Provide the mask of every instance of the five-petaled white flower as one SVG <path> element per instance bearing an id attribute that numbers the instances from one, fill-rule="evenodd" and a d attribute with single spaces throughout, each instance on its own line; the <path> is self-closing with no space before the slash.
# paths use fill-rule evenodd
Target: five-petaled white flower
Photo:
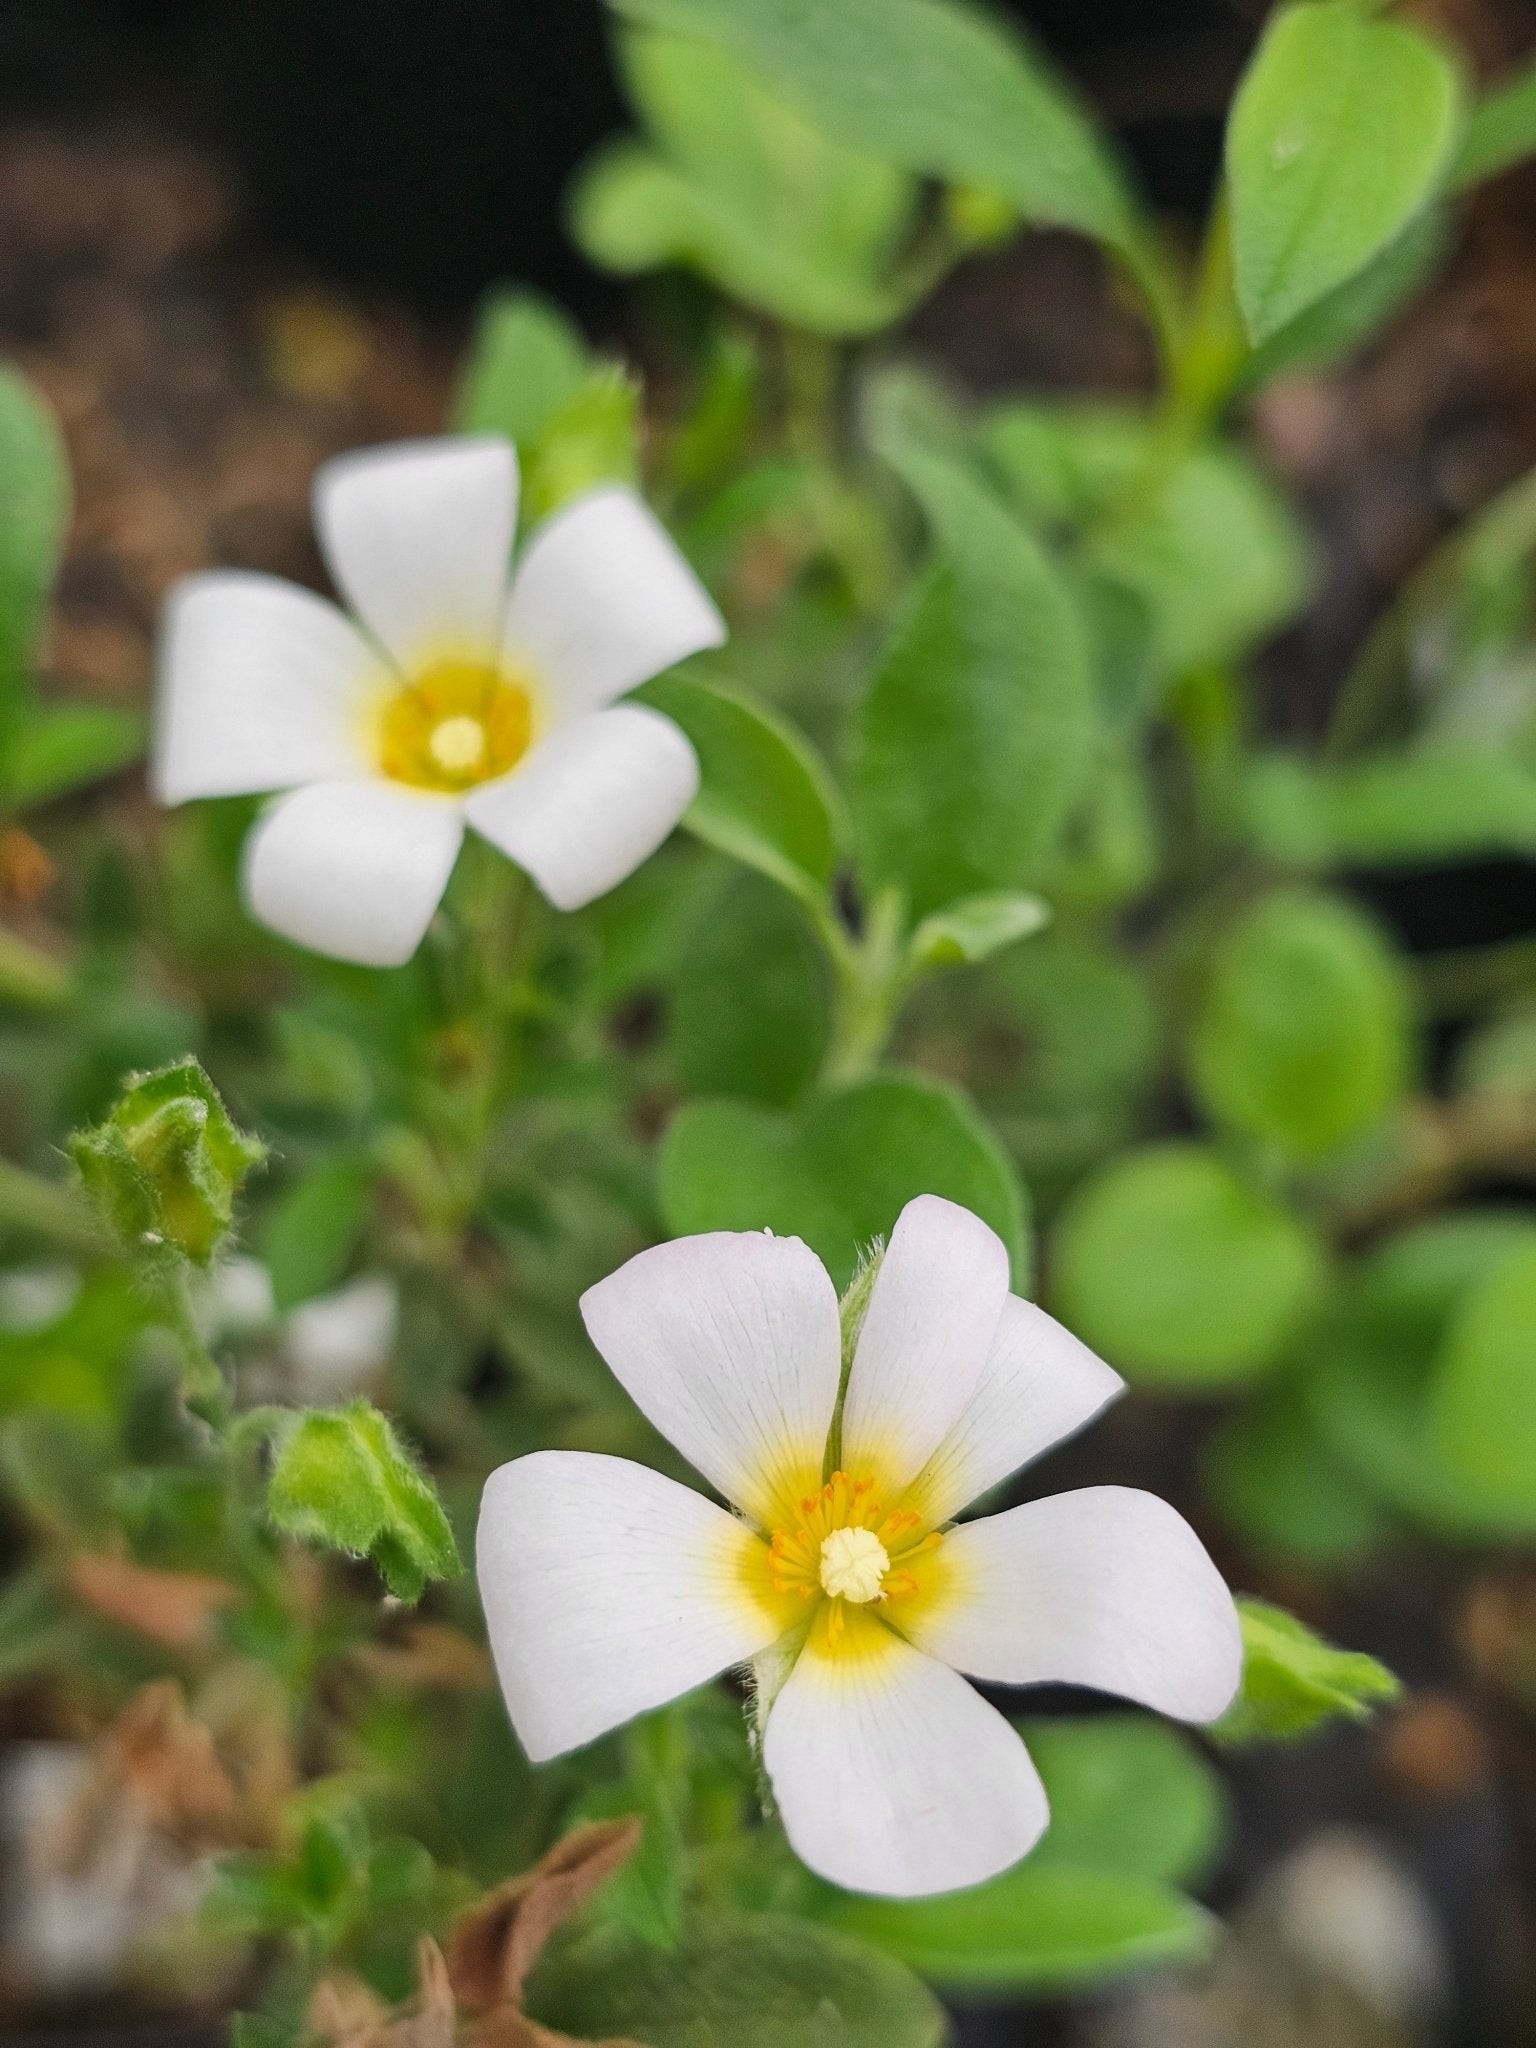
<path id="1" fill-rule="evenodd" d="M 322 467 L 315 480 L 315 522 L 324 555 L 360 626 L 322 598 L 274 577 L 234 571 L 193 575 L 173 591 L 165 619 L 153 760 L 153 786 L 161 801 L 280 791 L 247 842 L 244 886 L 255 916 L 302 946 L 368 965 L 398 965 L 414 952 L 442 896 L 467 822 L 526 870 L 558 908 L 574 909 L 612 888 L 651 854 L 680 818 L 698 787 L 698 760 L 679 728 L 647 707 L 614 702 L 647 678 L 725 637 L 720 615 L 659 523 L 631 490 L 601 486 L 562 508 L 536 530 L 508 583 L 518 495 L 515 450 L 497 436 L 410 442 L 349 455 Z"/>
<path id="2" fill-rule="evenodd" d="M 1122 1389 L 1117 1375 L 1039 1308 L 1010 1294 L 1006 1248 L 983 1222 L 950 1202 L 924 1195 L 903 1210 L 869 1295 L 837 1424 L 841 1319 L 828 1273 L 800 1240 L 728 1232 L 688 1238 L 642 1253 L 582 1297 L 592 1339 L 640 1408 L 738 1512 L 625 1459 L 545 1450 L 503 1465 L 487 1483 L 477 1536 L 479 1577 L 495 1660 L 516 1730 L 536 1762 L 570 1749 L 750 1659 L 770 1691 L 761 1752 L 791 1844 L 809 1867 L 848 1889 L 902 1896 L 962 1888 L 1000 1872 L 1030 1849 L 1048 1822 L 1047 1798 L 1025 1747 L 1007 1721 L 958 1675 L 1015 1686 L 1059 1680 L 1123 1695 L 1183 1720 L 1211 1721 L 1231 1702 L 1241 1674 L 1240 1630 L 1232 1598 L 1193 1530 L 1155 1495 L 1095 1486 L 952 1527 L 960 1509 L 1090 1419 Z"/>

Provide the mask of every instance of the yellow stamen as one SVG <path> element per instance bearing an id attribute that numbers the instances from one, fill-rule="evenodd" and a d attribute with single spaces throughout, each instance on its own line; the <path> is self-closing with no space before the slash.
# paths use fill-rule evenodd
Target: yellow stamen
<path id="1" fill-rule="evenodd" d="M 845 1638 L 847 1606 L 869 1610 L 920 1591 L 919 1578 L 904 1565 L 942 1542 L 940 1531 L 925 1531 L 921 1516 L 911 1509 L 886 1510 L 876 1496 L 874 1478 L 835 1471 L 819 1491 L 799 1499 L 799 1520 L 773 1529 L 767 1548 L 768 1578 L 779 1595 L 798 1595 L 803 1604 L 826 1601 L 825 1642 L 834 1650 Z"/>

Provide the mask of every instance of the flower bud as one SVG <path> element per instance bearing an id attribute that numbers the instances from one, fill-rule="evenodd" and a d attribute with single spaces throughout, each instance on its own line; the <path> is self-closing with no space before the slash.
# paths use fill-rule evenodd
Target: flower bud
<path id="1" fill-rule="evenodd" d="M 105 1121 L 70 1138 L 70 1151 L 88 1193 L 116 1238 L 134 1256 L 171 1253 L 206 1267 L 230 1228 L 236 1197 L 246 1177 L 265 1158 L 265 1146 L 236 1127 L 200 1064 L 191 1057 L 154 1072 L 132 1078 Z"/>

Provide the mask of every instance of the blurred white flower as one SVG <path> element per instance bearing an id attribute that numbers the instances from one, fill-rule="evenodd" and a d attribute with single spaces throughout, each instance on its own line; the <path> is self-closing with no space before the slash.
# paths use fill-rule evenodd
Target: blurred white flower
<path id="1" fill-rule="evenodd" d="M 253 915 L 298 944 L 364 965 L 398 965 L 413 954 L 445 889 L 467 822 L 526 870 L 557 908 L 575 909 L 610 889 L 654 852 L 697 790 L 698 760 L 680 729 L 651 709 L 615 701 L 652 675 L 725 637 L 719 614 L 658 521 L 631 490 L 601 486 L 565 506 L 536 530 L 508 582 L 518 494 L 515 450 L 499 437 L 452 437 L 367 450 L 326 464 L 315 479 L 315 518 L 323 553 L 358 622 L 310 592 L 263 574 L 218 571 L 188 577 L 170 596 L 164 626 L 151 780 L 160 801 L 279 791 L 247 841 L 244 884 Z"/>
<path id="2" fill-rule="evenodd" d="M 839 1422 L 840 1312 L 830 1276 L 800 1240 L 727 1232 L 685 1239 L 642 1253 L 582 1298 L 591 1338 L 644 1414 L 739 1511 L 733 1516 L 675 1481 L 622 1459 L 563 1450 L 533 1453 L 492 1474 L 481 1507 L 477 1564 L 492 1646 L 514 1726 L 536 1762 L 578 1746 L 730 1668 L 756 1658 L 765 1765 L 792 1845 L 809 1867 L 849 1889 L 907 1897 L 975 1884 L 1012 1864 L 1036 1842 L 1049 1818 L 1042 1784 L 1017 1733 L 959 1674 L 1006 1685 L 1068 1682 L 1122 1695 L 1184 1720 L 1211 1721 L 1229 1705 L 1241 1676 L 1241 1637 L 1232 1598 L 1192 1529 L 1158 1497 L 1118 1487 L 1090 1487 L 953 1528 L 955 1513 L 1094 1416 L 1122 1387 L 1117 1375 L 1040 1309 L 1009 1294 L 1006 1247 L 977 1217 L 930 1195 L 903 1210 L 867 1300 Z"/>
<path id="3" fill-rule="evenodd" d="M 79 1298 L 82 1277 L 75 1268 L 62 1262 L 14 1268 L 0 1275 L 0 1329 L 15 1336 L 42 1330 L 63 1317 Z"/>
<path id="4" fill-rule="evenodd" d="M 206 1860 L 190 1861 L 154 1830 L 148 1817 L 130 1801 L 91 1801 L 97 1766 L 87 1746 L 66 1742 L 30 1741 L 13 1745 L 0 1775 L 0 1843 L 5 1847 L 8 1872 L 0 1947 L 8 1973 L 31 1990 L 54 1995 L 75 1994 L 114 1982 L 146 1939 L 193 1909 L 207 1889 L 212 1867 Z M 88 1801 L 94 1826 L 81 1827 Z"/>
<path id="5" fill-rule="evenodd" d="M 193 1284 L 193 1314 L 204 1341 L 210 1344 L 257 1335 L 275 1321 L 277 1313 L 271 1277 L 266 1265 L 243 1253 L 227 1257 Z"/>
<path id="6" fill-rule="evenodd" d="M 282 1345 L 290 1368 L 294 1395 L 303 1402 L 325 1403 L 343 1400 L 370 1387 L 391 1360 L 398 1329 L 399 1299 L 395 1282 L 383 1273 L 364 1274 L 331 1293 L 295 1307 L 286 1319 Z"/>

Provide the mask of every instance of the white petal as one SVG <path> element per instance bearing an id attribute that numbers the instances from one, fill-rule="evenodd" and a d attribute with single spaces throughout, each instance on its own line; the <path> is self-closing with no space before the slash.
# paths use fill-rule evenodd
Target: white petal
<path id="1" fill-rule="evenodd" d="M 721 1232 L 683 1238 L 641 1253 L 583 1295 L 580 1306 L 593 1343 L 644 1414 L 714 1486 L 767 1529 L 783 1516 L 783 1506 L 820 1482 L 823 1453 L 840 1378 L 840 1332 L 837 1296 L 824 1266 L 799 1239 Z"/>
<path id="2" fill-rule="evenodd" d="M 509 664 L 526 665 L 546 689 L 554 717 L 561 722 L 603 706 L 692 653 L 723 643 L 727 633 L 719 612 L 660 523 L 633 491 L 605 486 L 576 500 L 539 527 L 518 563 L 507 609 L 504 650 Z"/>
<path id="3" fill-rule="evenodd" d="M 1232 1597 L 1193 1529 L 1165 1502 L 1150 1493 L 1106 1485 L 1050 1497 L 959 1527 L 935 1553 L 933 1590 L 903 1608 L 901 1624 L 915 1645 L 978 1678 L 1007 1684 L 1070 1683 L 1121 1695 L 1179 1719 L 1201 1722 L 1217 1719 L 1234 1698 L 1243 1665 L 1240 1628 Z"/>
<path id="4" fill-rule="evenodd" d="M 592 714 L 553 732 L 527 756 L 514 773 L 472 790 L 464 802 L 469 822 L 533 877 L 550 901 L 562 910 L 575 910 L 616 886 L 651 855 L 682 817 L 698 788 L 699 766 L 691 744 L 671 721 L 639 705 L 625 705 Z"/>
<path id="5" fill-rule="evenodd" d="M 762 1544 L 739 1522 L 704 1497 L 651 1470 L 618 1458 L 570 1451 L 542 1451 L 500 1467 L 485 1484 L 477 1536 L 477 1571 L 493 1656 L 512 1720 L 530 1759 L 538 1762 L 575 1747 L 749 1659 L 780 1634 L 783 1620 L 748 1591 L 747 1560 Z"/>
<path id="6" fill-rule="evenodd" d="M 347 961 L 378 967 L 400 965 L 415 951 L 446 887 L 462 837 L 462 817 L 455 801 L 384 781 L 315 783 L 276 800 L 255 825 L 244 850 L 244 887 L 254 917 L 300 946 Z"/>
<path id="7" fill-rule="evenodd" d="M 855 1610 L 839 1650 L 826 1650 L 819 1623 L 771 1708 L 764 1741 L 764 1761 L 791 1844 L 807 1866 L 847 1890 L 915 1897 L 976 1884 L 1011 1866 L 1033 1846 L 1048 1821 L 1047 1797 L 1023 1743 L 1007 1722 L 952 1670 L 914 1650 Z"/>
<path id="8" fill-rule="evenodd" d="M 874 1473 L 883 1489 L 901 1487 L 920 1470 L 972 1397 L 993 1342 L 1009 1292 L 1008 1251 L 990 1228 L 970 1212 L 942 1198 L 925 1194 L 908 1203 L 899 1216 L 876 1278 L 856 1348 L 844 1412 L 842 1466 L 852 1474 Z"/>
<path id="9" fill-rule="evenodd" d="M 367 705 L 385 680 L 381 662 L 348 619 L 330 603 L 279 578 L 243 572 L 211 572 L 182 579 L 169 596 L 161 629 L 151 777 L 154 794 L 166 805 L 201 797 L 254 793 L 369 772 L 364 750 Z"/>
<path id="10" fill-rule="evenodd" d="M 909 1490 L 904 1505 L 918 1508 L 927 1523 L 945 1523 L 971 1502 L 1091 1420 L 1125 1388 L 1121 1377 L 1054 1319 L 1034 1304 L 1010 1295 L 972 1397 Z"/>
<path id="11" fill-rule="evenodd" d="M 357 614 L 402 667 L 409 669 L 437 656 L 457 655 L 493 661 L 497 658 L 516 516 L 518 466 L 510 443 L 495 435 L 408 441 L 346 455 L 323 466 L 314 480 L 315 518 L 321 545 L 335 582 Z"/>

